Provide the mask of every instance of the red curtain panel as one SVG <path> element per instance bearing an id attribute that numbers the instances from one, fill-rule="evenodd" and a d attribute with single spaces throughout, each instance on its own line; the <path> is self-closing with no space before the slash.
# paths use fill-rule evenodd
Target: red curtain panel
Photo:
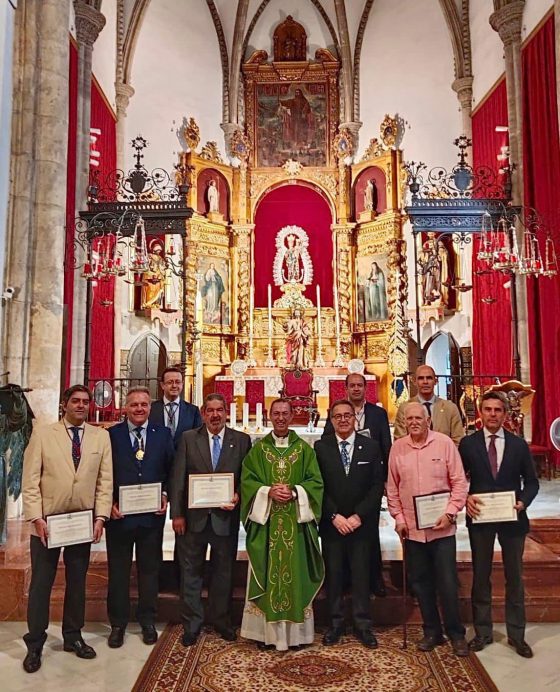
<path id="1" fill-rule="evenodd" d="M 476 273 L 485 269 L 487 263 L 477 260 L 476 256 L 480 242 L 475 238 L 473 250 L 473 313 L 472 336 L 473 368 L 476 375 L 495 375 L 508 376 L 513 374 L 511 309 L 510 292 L 504 285 L 510 278 L 494 270 L 484 275 Z M 497 174 L 499 169 L 497 158 L 501 147 L 507 144 L 507 133 L 495 131 L 496 126 L 508 126 L 506 84 L 503 78 L 472 117 L 473 161 L 475 170 L 481 166 L 487 166 Z"/>
<path id="2" fill-rule="evenodd" d="M 304 295 L 316 305 L 316 284 L 320 285 L 322 307 L 333 307 L 332 237 L 331 226 L 333 221 L 329 205 L 321 193 L 309 187 L 299 184 L 289 184 L 272 190 L 266 194 L 259 204 L 255 219 L 255 241 L 254 245 L 255 267 L 255 307 L 267 307 L 267 285 L 272 284 L 272 301 L 283 295 L 273 281 L 273 264 L 276 251 L 275 239 L 279 230 L 286 226 L 295 225 L 305 229 L 309 239 L 309 253 L 313 266 L 313 283 L 308 286 Z"/>
<path id="3" fill-rule="evenodd" d="M 523 130 L 525 205 L 535 208 L 542 217 L 553 238 L 556 248 L 560 250 L 560 149 L 556 86 L 554 17 L 552 15 L 525 46 L 522 55 L 523 95 Z M 551 422 L 560 415 L 560 390 L 558 384 L 558 374 L 560 370 L 560 276 L 552 278 L 527 278 L 528 308 L 528 322 L 531 374 L 531 383 L 536 391 L 532 408 L 533 442 L 540 445 L 548 445 L 548 431 Z M 544 239 L 541 235 L 541 247 L 544 254 Z M 555 453 L 556 465 L 560 460 L 560 455 Z"/>
<path id="4" fill-rule="evenodd" d="M 91 355 L 90 378 L 112 378 L 114 373 L 114 318 L 115 314 L 114 295 L 114 277 L 106 281 L 94 282 L 91 321 Z M 107 103 L 97 82 L 93 79 L 91 90 L 91 115 L 90 119 L 91 127 L 101 130 L 101 134 L 96 137 L 95 149 L 100 152 L 99 163 L 99 178 L 103 187 L 108 175 L 116 169 L 116 126 L 115 117 L 111 108 Z"/>

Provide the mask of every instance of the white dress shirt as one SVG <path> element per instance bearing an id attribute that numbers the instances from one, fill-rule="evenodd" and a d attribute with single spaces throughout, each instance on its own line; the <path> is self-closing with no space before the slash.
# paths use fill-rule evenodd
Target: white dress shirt
<path id="1" fill-rule="evenodd" d="M 166 427 L 171 428 L 171 419 L 169 415 L 169 409 L 168 404 L 175 404 L 174 411 L 174 419 L 175 429 L 177 429 L 179 416 L 180 404 L 180 400 L 179 396 L 176 400 L 172 401 L 163 396 L 164 419 Z"/>
<path id="2" fill-rule="evenodd" d="M 492 433 L 484 427 L 483 429 L 484 433 L 486 448 L 488 450 L 490 443 L 490 437 L 492 434 L 496 435 L 495 444 L 496 449 L 497 453 L 497 469 L 499 470 L 502 462 L 504 453 L 505 445 L 505 434 L 502 426 L 496 433 Z"/>
<path id="3" fill-rule="evenodd" d="M 342 451 L 341 442 L 345 441 L 349 444 L 346 448 L 347 454 L 351 462 L 352 459 L 355 441 L 356 435 L 354 431 L 349 437 L 345 440 L 337 435 L 336 436 L 337 443 L 340 451 Z"/>

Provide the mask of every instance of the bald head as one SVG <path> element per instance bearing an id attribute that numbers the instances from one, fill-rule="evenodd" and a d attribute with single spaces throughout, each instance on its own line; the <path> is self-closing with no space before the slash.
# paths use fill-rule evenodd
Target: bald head
<path id="1" fill-rule="evenodd" d="M 433 397 L 436 380 L 435 372 L 431 366 L 427 365 L 421 365 L 416 369 L 415 378 L 416 384 L 418 388 L 418 393 L 422 399 L 427 400 L 431 399 Z"/>

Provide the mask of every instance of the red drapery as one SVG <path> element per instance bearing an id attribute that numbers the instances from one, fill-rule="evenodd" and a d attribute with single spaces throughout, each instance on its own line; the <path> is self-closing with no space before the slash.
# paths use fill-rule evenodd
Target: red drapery
<path id="1" fill-rule="evenodd" d="M 313 266 L 313 281 L 304 294 L 315 306 L 316 300 L 316 285 L 320 285 L 322 306 L 333 307 L 332 239 L 330 227 L 332 223 L 332 215 L 328 204 L 319 192 L 303 185 L 290 184 L 275 189 L 269 192 L 259 204 L 255 220 L 255 241 L 254 246 L 255 268 L 255 307 L 263 307 L 267 306 L 267 286 L 271 283 L 273 301 L 283 295 L 273 283 L 273 263 L 276 252 L 275 238 L 279 230 L 288 225 L 297 225 L 305 230 L 309 238 L 309 252 Z"/>
<path id="2" fill-rule="evenodd" d="M 560 232 L 559 227 L 560 153 L 559 130 L 556 89 L 554 16 L 551 16 L 523 49 L 522 58 L 523 92 L 523 129 L 525 204 L 536 209 L 543 218 L 554 240 L 556 248 L 560 248 Z M 558 385 L 558 373 L 560 369 L 560 277 L 550 278 L 528 278 L 527 283 L 530 359 L 532 385 L 536 391 L 533 401 L 532 413 L 533 443 L 543 445 L 548 444 L 548 430 L 551 422 L 560 415 L 560 393 Z M 544 253 L 544 238 L 540 237 L 541 247 Z M 556 464 L 560 458 L 556 453 Z"/>
<path id="3" fill-rule="evenodd" d="M 485 263 L 476 259 L 479 241 L 475 239 L 473 250 L 473 314 L 472 337 L 473 367 L 475 373 L 485 375 L 513 375 L 512 344 L 511 304 L 509 290 L 503 286 L 510 278 L 496 271 L 480 275 L 475 272 L 485 269 Z M 480 166 L 487 166 L 498 174 L 498 163 L 497 159 L 501 146 L 507 145 L 507 133 L 495 131 L 496 126 L 507 126 L 508 122 L 506 84 L 503 78 L 472 117 L 473 163 L 475 170 Z"/>
<path id="4" fill-rule="evenodd" d="M 75 205 L 76 171 L 77 111 L 77 86 L 78 52 L 75 43 L 70 39 L 69 56 L 69 114 L 68 137 L 67 172 L 66 217 L 65 245 L 64 296 L 64 370 L 63 375 L 65 388 L 70 385 L 72 337 L 73 293 L 74 271 L 73 267 L 74 257 Z"/>
<path id="5" fill-rule="evenodd" d="M 106 281 L 94 282 L 91 318 L 91 353 L 90 378 L 112 378 L 114 373 L 114 319 L 115 315 L 114 294 L 114 277 Z M 116 127 L 115 116 L 105 100 L 102 92 L 97 82 L 93 79 L 91 90 L 91 114 L 90 119 L 91 127 L 102 131 L 97 137 L 95 149 L 100 152 L 99 163 L 99 179 L 104 187 L 108 175 L 116 169 Z"/>

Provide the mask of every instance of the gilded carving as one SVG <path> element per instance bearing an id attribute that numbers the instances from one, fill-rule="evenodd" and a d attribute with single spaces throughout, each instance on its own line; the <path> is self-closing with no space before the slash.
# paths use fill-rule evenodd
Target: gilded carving
<path id="1" fill-rule="evenodd" d="M 382 145 L 377 138 L 372 138 L 361 159 L 361 162 L 365 162 L 378 157 L 385 153 Z"/>
<path id="2" fill-rule="evenodd" d="M 200 129 L 193 116 L 188 119 L 188 122 L 186 118 L 183 119 L 183 125 L 181 131 L 182 136 L 189 150 L 196 151 L 197 148 L 200 142 Z"/>
<path id="3" fill-rule="evenodd" d="M 223 163 L 223 159 L 217 145 L 216 141 L 208 141 L 202 148 L 200 155 L 200 157 L 206 160 L 218 163 Z"/>

